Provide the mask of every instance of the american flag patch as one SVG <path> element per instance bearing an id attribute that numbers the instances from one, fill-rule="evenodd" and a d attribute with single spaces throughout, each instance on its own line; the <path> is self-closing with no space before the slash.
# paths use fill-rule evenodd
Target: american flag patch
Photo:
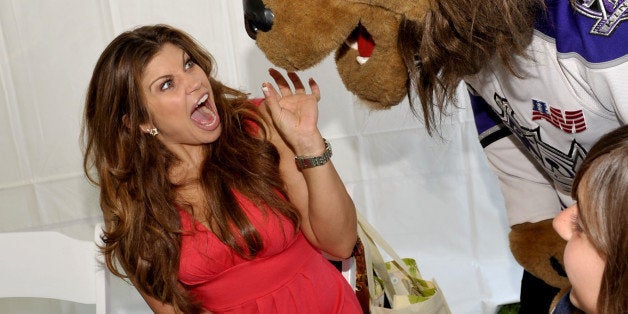
<path id="1" fill-rule="evenodd" d="M 549 106 L 544 102 L 533 99 L 532 120 L 538 120 L 542 119 L 547 121 L 556 127 L 564 131 L 564 132 L 572 134 L 581 132 L 587 129 L 585 118 L 582 110 L 568 111 L 564 111 Z"/>

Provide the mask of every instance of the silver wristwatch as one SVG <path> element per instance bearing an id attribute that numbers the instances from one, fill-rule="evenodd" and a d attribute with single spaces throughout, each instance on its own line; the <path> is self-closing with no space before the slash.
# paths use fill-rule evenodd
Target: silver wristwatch
<path id="1" fill-rule="evenodd" d="M 306 156 L 295 156 L 295 160 L 297 167 L 301 170 L 315 167 L 323 165 L 327 163 L 330 159 L 332 155 L 332 150 L 330 145 L 328 141 L 324 138 L 323 138 L 325 146 L 325 150 L 323 154 L 319 156 L 312 156 L 314 157 Z"/>

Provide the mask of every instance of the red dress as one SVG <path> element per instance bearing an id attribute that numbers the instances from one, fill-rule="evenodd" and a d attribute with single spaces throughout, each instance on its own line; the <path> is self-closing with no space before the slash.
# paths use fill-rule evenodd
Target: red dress
<path id="1" fill-rule="evenodd" d="M 179 279 L 192 294 L 205 308 L 213 313 L 319 313 L 323 314 L 338 313 L 362 313 L 361 309 L 354 292 L 349 284 L 337 269 L 323 257 L 320 251 L 311 246 L 300 231 L 294 233 L 292 223 L 283 217 L 271 213 L 265 214 L 249 200 L 239 193 L 235 192 L 236 197 L 264 241 L 264 248 L 252 261 L 240 257 L 188 213 L 183 210 L 179 210 L 184 234 L 181 238 L 181 253 L 179 271 Z"/>

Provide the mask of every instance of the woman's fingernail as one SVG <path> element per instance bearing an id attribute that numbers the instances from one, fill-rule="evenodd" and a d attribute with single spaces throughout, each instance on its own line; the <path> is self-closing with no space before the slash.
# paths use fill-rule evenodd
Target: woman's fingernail
<path id="1" fill-rule="evenodd" d="M 269 90 L 269 89 L 266 83 L 263 83 L 261 88 L 264 94 L 268 94 Z"/>

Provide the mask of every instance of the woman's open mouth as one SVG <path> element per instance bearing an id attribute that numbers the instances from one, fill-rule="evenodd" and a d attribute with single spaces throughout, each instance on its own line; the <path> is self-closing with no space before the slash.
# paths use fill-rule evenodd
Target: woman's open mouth
<path id="1" fill-rule="evenodd" d="M 219 122 L 219 118 L 214 108 L 211 107 L 208 101 L 210 95 L 205 94 L 198 100 L 196 106 L 191 114 L 191 118 L 200 128 L 205 130 L 210 131 L 216 128 Z"/>

